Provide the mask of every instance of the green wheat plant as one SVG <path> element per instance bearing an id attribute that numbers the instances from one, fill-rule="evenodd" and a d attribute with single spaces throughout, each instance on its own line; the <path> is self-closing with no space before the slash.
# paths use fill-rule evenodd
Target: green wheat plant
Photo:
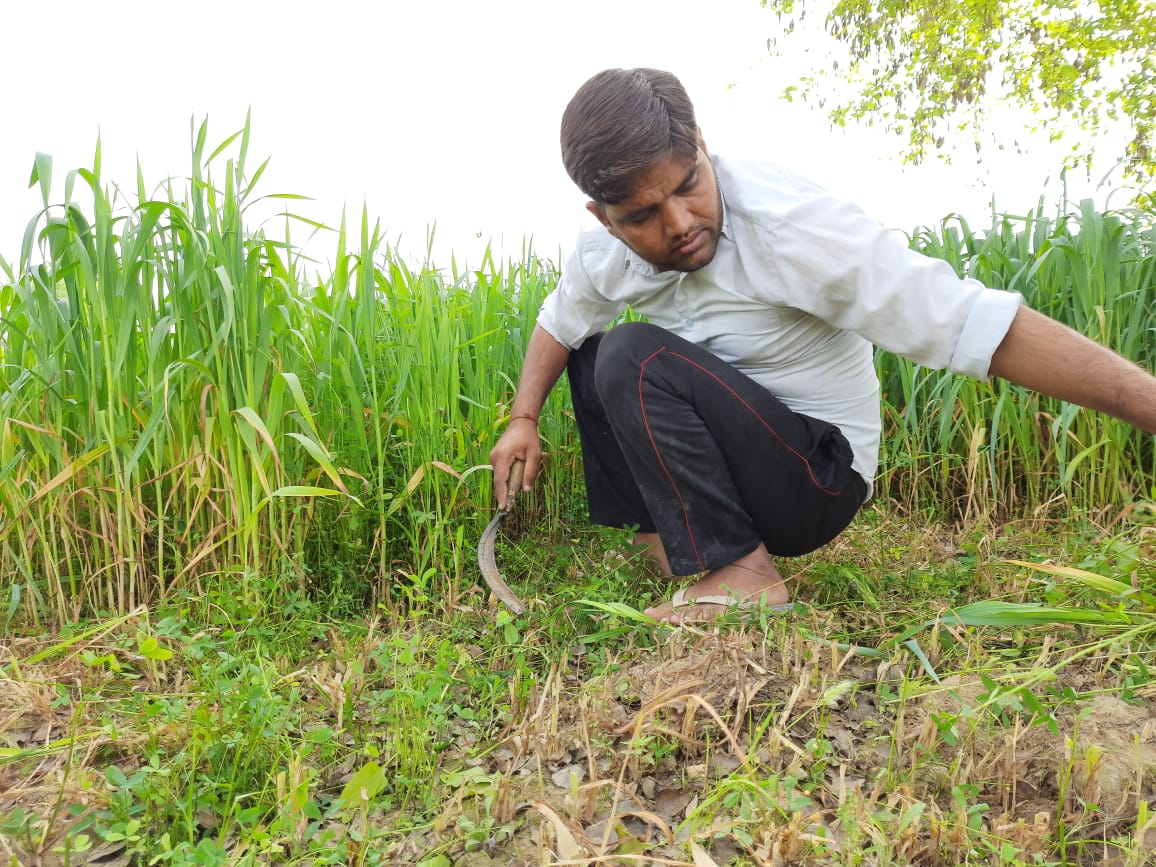
<path id="1" fill-rule="evenodd" d="M 268 160 L 251 168 L 248 124 L 210 148 L 207 122 L 192 128 L 190 175 L 149 186 L 139 172 L 131 189 L 103 178 L 99 142 L 91 166 L 54 178 L 51 158 L 37 156 L 31 177 L 44 206 L 30 221 L 16 262 L 0 264 L 0 567 L 3 617 L 38 624 L 127 611 L 173 592 L 200 594 L 210 582 L 253 604 L 301 592 L 325 595 L 355 611 L 373 597 L 391 606 L 395 586 L 447 589 L 475 580 L 468 551 L 492 507 L 487 454 L 505 424 L 524 350 L 540 303 L 556 282 L 557 269 L 525 250 L 520 260 L 499 262 L 489 253 L 474 267 L 407 264 L 390 248 L 368 213 L 333 230 L 289 212 L 298 194 L 261 194 L 258 186 Z M 1152 439 L 1113 420 L 997 382 L 981 384 L 879 354 L 885 433 L 880 490 L 912 510 L 967 516 L 1032 513 L 1061 503 L 1082 509 L 1125 509 L 1156 490 Z M 1156 367 L 1156 275 L 1152 215 L 1141 211 L 1098 214 L 1085 204 L 1070 214 L 995 217 L 990 231 L 976 234 L 959 218 L 913 236 L 912 245 L 995 287 L 1024 293 L 1027 302 L 1151 368 Z M 548 460 L 526 519 L 558 525 L 580 497 L 578 449 L 565 387 L 552 394 L 540 424 Z M 328 273 L 306 274 L 313 263 L 291 240 L 290 226 L 302 225 L 335 242 Z M 285 203 L 285 233 L 279 238 L 249 221 L 250 208 L 265 198 Z"/>
<path id="2" fill-rule="evenodd" d="M 87 613 L 124 612 L 173 591 L 200 593 L 210 581 L 255 604 L 294 592 L 335 592 L 359 605 L 377 590 L 385 597 L 398 575 L 434 572 L 457 581 L 464 569 L 453 540 L 483 517 L 491 485 L 480 469 L 501 426 L 538 306 L 555 279 L 553 269 L 530 255 L 504 266 L 488 255 L 477 269 L 449 275 L 428 265 L 413 271 L 391 251 L 366 213 L 352 235 L 341 220 L 330 276 L 307 279 L 303 254 L 289 242 L 289 223 L 302 220 L 287 212 L 283 241 L 249 225 L 246 210 L 264 197 L 292 202 L 300 196 L 255 191 L 268 161 L 249 171 L 249 123 L 210 151 L 207 122 L 193 129 L 191 176 L 150 188 L 139 174 L 132 194 L 102 178 L 99 141 L 92 167 L 67 173 L 62 196 L 54 191 L 51 158 L 38 155 L 31 178 L 42 194 L 43 210 L 30 221 L 17 263 L 3 263 L 0 312 L 0 564 L 7 620 L 22 614 L 30 623 L 74 621 Z M 560 389 L 542 429 L 564 457 L 571 450 Z M 547 474 L 548 507 L 559 505 L 562 473 Z"/>
<path id="3" fill-rule="evenodd" d="M 1156 456 L 1152 437 L 1110 417 L 1038 395 L 1004 381 L 978 382 L 923 368 L 881 352 L 876 359 L 883 388 L 885 429 L 881 489 L 913 509 L 946 507 L 960 514 L 1024 514 L 1061 501 L 1082 510 L 1117 509 L 1149 497 L 1156 486 Z M 1043 204 L 1023 217 L 997 213 L 988 231 L 975 233 L 963 218 L 951 218 L 911 236 L 911 247 L 952 264 L 959 273 L 999 289 L 1022 293 L 1025 303 L 1124 355 L 1150 371 L 1156 370 L 1156 223 L 1151 212 L 1132 210 L 1100 213 L 1086 200 L 1073 209 L 1048 218 Z"/>

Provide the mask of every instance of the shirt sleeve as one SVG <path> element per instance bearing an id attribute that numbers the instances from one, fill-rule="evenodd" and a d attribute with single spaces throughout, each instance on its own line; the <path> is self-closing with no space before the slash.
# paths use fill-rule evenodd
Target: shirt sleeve
<path id="1" fill-rule="evenodd" d="M 899 237 L 850 204 L 823 193 L 797 202 L 763 234 L 768 248 L 763 253 L 777 275 L 776 284 L 788 295 L 787 302 L 837 327 L 856 332 L 879 347 L 933 368 L 945 368 L 980 379 L 988 378 L 991 358 L 1008 330 L 1023 298 L 1017 293 L 991 289 L 976 280 L 959 277 L 949 263 L 912 251 Z"/>
<path id="2" fill-rule="evenodd" d="M 572 255 L 564 267 L 556 288 L 543 300 L 536 323 L 561 344 L 572 350 L 578 348 L 587 337 L 601 330 L 626 307 L 622 302 L 609 299 L 599 291 L 586 266 L 587 234 L 582 232 Z"/>

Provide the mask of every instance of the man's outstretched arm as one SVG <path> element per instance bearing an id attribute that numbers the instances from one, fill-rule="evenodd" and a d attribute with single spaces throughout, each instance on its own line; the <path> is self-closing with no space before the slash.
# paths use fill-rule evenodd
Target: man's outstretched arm
<path id="1" fill-rule="evenodd" d="M 993 356 L 989 373 L 1041 393 L 1109 414 L 1152 434 L 1156 434 L 1156 377 L 1135 364 L 1043 314 L 1021 306 L 1007 334 Z"/>
<path id="2" fill-rule="evenodd" d="M 556 340 L 540 326 L 536 326 L 529 342 L 507 428 L 490 453 L 490 461 L 494 471 L 494 491 L 499 507 L 507 506 L 507 485 L 511 466 L 517 458 L 525 461 L 522 489 L 529 491 L 541 465 L 541 447 L 538 432 L 538 419 L 546 399 L 567 365 L 570 350 Z"/>

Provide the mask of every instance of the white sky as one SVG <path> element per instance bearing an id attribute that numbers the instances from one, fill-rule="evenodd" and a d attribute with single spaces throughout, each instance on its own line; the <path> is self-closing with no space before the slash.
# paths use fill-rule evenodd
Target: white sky
<path id="1" fill-rule="evenodd" d="M 610 66 L 654 66 L 675 71 L 692 95 L 710 149 L 784 163 L 858 203 L 886 224 L 908 230 L 958 212 L 985 226 L 993 193 L 999 211 L 1023 213 L 1045 193 L 1050 206 L 1059 200 L 1058 150 L 1026 136 L 1014 117 L 1007 125 L 1008 149 L 958 158 L 954 166 L 904 167 L 897 156 L 900 141 L 880 131 L 832 131 L 820 113 L 775 97 L 800 72 L 799 57 L 771 60 L 765 44 L 777 21 L 754 0 L 555 0 L 413 0 L 409 2 L 202 0 L 193 4 L 154 0 L 0 0 L 0 255 L 12 262 L 40 198 L 27 184 L 36 151 L 53 155 L 55 201 L 62 199 L 64 176 L 69 169 L 91 166 L 97 134 L 102 138 L 104 180 L 133 190 L 138 158 L 148 185 L 189 173 L 191 120 L 209 117 L 211 147 L 239 128 L 252 107 L 251 167 L 273 157 L 259 191 L 300 193 L 316 200 L 292 208 L 335 227 L 345 206 L 354 225 L 364 204 L 408 259 L 424 253 L 427 226 L 438 223 L 433 263 L 448 266 L 449 254 L 476 265 L 485 241 L 516 257 L 526 237 L 545 259 L 566 253 L 579 227 L 593 222 L 561 166 L 557 143 L 560 114 L 573 91 L 594 72 Z M 1069 179 L 1069 196 L 1091 195 L 1097 184 L 1082 177 Z M 335 243 L 311 242 L 310 251 L 323 260 Z M 1127 195 L 1115 193 L 1110 204 L 1126 205 Z M 1009 143 L 1029 144 L 1022 156 Z"/>

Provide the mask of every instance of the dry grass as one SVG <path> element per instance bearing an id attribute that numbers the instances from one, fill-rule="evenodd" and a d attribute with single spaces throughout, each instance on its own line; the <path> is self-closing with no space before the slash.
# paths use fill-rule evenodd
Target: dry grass
<path id="1" fill-rule="evenodd" d="M 983 832 L 1012 841 L 1022 859 L 1046 854 L 1056 815 L 1106 839 L 1125 832 L 1140 799 L 1153 799 L 1152 771 L 1156 769 L 1156 729 L 1146 709 L 1103 694 L 1066 707 L 1058 714 L 1058 733 L 1018 716 L 1009 726 L 978 715 L 954 748 L 940 740 L 934 718 L 976 708 L 984 688 L 977 675 L 925 691 L 905 679 L 903 658 L 869 662 L 784 627 L 771 636 L 749 629 L 721 635 L 683 628 L 653 652 L 624 662 L 620 671 L 587 680 L 557 668 L 484 766 L 510 793 L 503 801 L 530 800 L 546 818 L 535 833 L 556 863 L 610 863 L 628 840 L 644 842 L 647 863 L 680 864 L 689 841 L 726 852 L 743 852 L 757 864 L 822 862 L 843 863 L 869 837 L 907 862 L 949 864 L 964 861 L 976 846 L 966 813 L 950 797 L 954 786 L 975 786 L 990 809 L 984 817 Z M 1058 688 L 1104 683 L 1095 663 L 1067 671 Z M 746 810 L 736 810 L 720 792 L 747 792 Z M 906 697 L 881 698 L 879 686 L 890 682 Z M 921 804 L 918 820 L 901 821 Z"/>

